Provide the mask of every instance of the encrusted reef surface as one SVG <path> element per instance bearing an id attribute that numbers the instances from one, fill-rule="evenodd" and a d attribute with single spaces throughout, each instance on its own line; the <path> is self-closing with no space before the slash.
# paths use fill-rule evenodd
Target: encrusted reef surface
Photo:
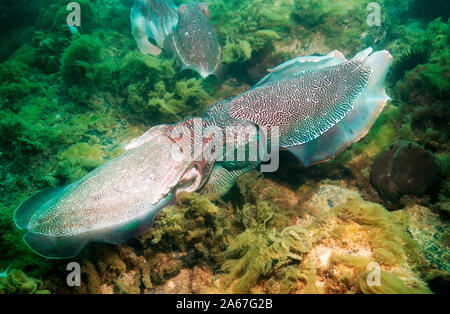
<path id="1" fill-rule="evenodd" d="M 29 5 L 29 1 L 16 0 L 2 6 L 0 68 L 0 293 L 441 293 L 449 291 L 449 233 L 448 218 L 450 207 L 449 158 L 449 23 L 445 11 L 420 0 L 381 0 L 380 26 L 368 26 L 367 20 L 369 0 L 207 0 L 213 25 L 222 47 L 222 66 L 217 77 L 202 78 L 193 71 L 181 71 L 178 61 L 163 54 L 159 58 L 140 54 L 130 33 L 129 10 L 133 0 L 79 0 L 82 11 L 82 26 L 71 32 L 66 24 L 66 0 L 41 0 L 39 7 Z M 234 188 L 224 197 L 196 193 L 180 195 L 176 205 L 164 209 L 156 218 L 154 227 L 145 234 L 122 245 L 91 244 L 74 260 L 81 265 L 81 287 L 73 288 L 66 285 L 66 261 L 44 259 L 31 252 L 22 241 L 23 233 L 15 227 L 12 218 L 14 210 L 23 200 L 43 188 L 71 183 L 105 162 L 121 154 L 127 143 L 154 125 L 175 122 L 190 116 L 201 116 L 206 108 L 216 101 L 241 93 L 257 82 L 270 68 L 299 55 L 325 54 L 336 48 L 349 56 L 369 46 L 389 50 L 395 60 L 387 81 L 387 94 L 392 98 L 367 136 L 331 161 L 303 169 L 292 155 L 282 151 L 279 171 L 260 175 L 255 171 L 240 178 Z M 392 172 L 401 176 L 387 181 L 396 186 L 379 186 L 374 179 Z M 386 160 L 398 166 L 389 168 L 376 160 Z M 378 274 L 379 285 L 372 285 L 373 274 Z M 395 148 L 395 154 L 388 155 L 390 148 Z M 178 5 L 186 1 L 173 1 Z"/>
<path id="2" fill-rule="evenodd" d="M 426 281 L 446 273 L 449 268 L 445 224 L 436 213 L 421 205 L 411 205 L 400 211 L 390 212 L 380 205 L 363 199 L 357 190 L 350 189 L 340 182 L 322 181 L 315 187 L 304 185 L 295 191 L 271 182 L 255 172 L 240 178 L 234 196 L 239 206 L 233 207 L 230 201 L 219 200 L 209 195 L 183 194 L 177 204 L 162 212 L 151 231 L 134 241 L 118 247 L 94 245 L 79 259 L 83 270 L 82 281 L 86 283 L 76 292 L 103 293 L 330 293 L 432 293 Z M 374 265 L 378 266 L 380 286 L 372 285 L 367 279 Z"/>

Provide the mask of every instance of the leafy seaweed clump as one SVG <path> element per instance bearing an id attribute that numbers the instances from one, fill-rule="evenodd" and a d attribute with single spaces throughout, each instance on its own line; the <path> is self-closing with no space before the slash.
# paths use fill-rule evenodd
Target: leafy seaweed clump
<path id="1" fill-rule="evenodd" d="M 42 289 L 42 281 L 29 277 L 21 271 L 16 269 L 8 269 L 1 273 L 0 274 L 0 294 L 49 294 L 50 291 Z"/>
<path id="2" fill-rule="evenodd" d="M 222 206 L 218 206 L 212 202 L 215 197 L 205 195 L 181 193 L 178 197 L 178 205 L 164 209 L 157 217 L 153 228 L 146 234 L 139 238 L 145 247 L 145 242 L 150 242 L 155 249 L 163 251 L 168 248 L 175 248 L 178 250 L 189 251 L 198 257 L 202 256 L 207 261 L 212 261 L 216 260 L 216 255 L 223 250 L 230 237 L 232 228 L 231 224 L 232 216 L 228 209 Z"/>

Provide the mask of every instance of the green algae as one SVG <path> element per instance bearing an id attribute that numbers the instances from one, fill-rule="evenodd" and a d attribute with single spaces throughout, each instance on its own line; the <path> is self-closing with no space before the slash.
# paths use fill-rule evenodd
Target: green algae
<path id="1" fill-rule="evenodd" d="M 41 289 L 42 285 L 42 281 L 29 277 L 21 271 L 16 269 L 12 269 L 10 270 L 6 270 L 5 273 L 0 274 L 0 294 L 48 294 L 51 293 L 47 290 Z"/>
<path id="2" fill-rule="evenodd" d="M 60 160 L 59 165 L 62 169 L 62 174 L 66 177 L 71 181 L 75 180 L 83 176 L 103 163 L 103 156 L 101 148 L 101 145 L 90 145 L 86 143 L 79 143 L 71 146 L 66 150 L 58 154 L 58 159 Z"/>
<path id="3" fill-rule="evenodd" d="M 255 1 L 233 1 L 229 3 L 222 1 L 209 1 L 212 21 L 217 28 L 221 38 L 225 39 L 223 46 L 223 62 L 228 63 L 248 61 L 254 53 L 259 51 L 268 45 L 272 45 L 281 38 L 280 33 L 285 32 L 290 28 L 289 14 L 291 9 L 288 1 L 267 1 L 257 0 Z"/>
<path id="4" fill-rule="evenodd" d="M 366 278 L 368 276 L 363 276 L 360 282 L 360 286 L 363 293 L 368 294 L 427 294 L 431 292 L 425 287 L 409 287 L 400 279 L 394 274 L 385 271 L 381 271 L 380 276 L 380 285 L 368 285 Z"/>
<path id="5" fill-rule="evenodd" d="M 175 71 L 175 59 L 163 60 L 152 56 L 148 56 L 133 52 L 124 57 L 119 73 L 121 86 L 126 85 L 128 105 L 132 112 L 132 117 L 140 121 L 148 122 L 155 124 L 160 123 L 175 122 L 192 115 L 200 115 L 203 113 L 210 101 L 210 96 L 204 84 L 203 80 L 193 77 L 182 77 Z"/>
<path id="6" fill-rule="evenodd" d="M 53 32 L 59 34 L 69 34 L 67 23 L 67 17 L 70 12 L 66 8 L 68 4 L 66 1 L 60 0 L 55 1 L 53 0 L 45 0 L 40 3 L 41 8 L 39 16 L 38 22 L 39 28 L 47 32 Z M 99 21 L 94 2 L 93 1 L 87 0 L 80 0 L 79 3 L 82 14 L 80 30 L 83 33 L 89 33 L 94 31 L 99 25 Z M 104 5 L 103 1 L 98 1 L 97 5 Z"/>
<path id="7" fill-rule="evenodd" d="M 223 250 L 230 236 L 229 232 L 232 227 L 230 221 L 230 214 L 227 208 L 222 206 L 218 206 L 211 202 L 215 197 L 209 196 L 204 196 L 194 193 L 193 194 L 181 193 L 178 198 L 178 205 L 166 208 L 160 213 L 155 221 L 154 227 L 146 234 L 139 238 L 142 243 L 146 243 L 150 241 L 155 248 L 162 250 L 165 248 L 176 248 L 183 251 L 192 251 L 204 257 L 206 261 L 212 261 L 217 258 L 216 254 Z"/>
<path id="8" fill-rule="evenodd" d="M 405 281 L 399 279 L 392 274 L 382 273 L 382 286 L 373 290 L 364 283 L 367 276 L 366 269 L 369 262 L 374 261 L 387 269 L 393 269 L 402 265 L 409 264 L 416 271 L 422 271 L 431 265 L 425 260 L 418 243 L 405 231 L 408 224 L 405 214 L 401 212 L 391 213 L 378 204 L 363 201 L 359 199 L 350 199 L 344 204 L 337 207 L 330 213 L 324 216 L 333 216 L 342 221 L 339 225 L 331 229 L 329 235 L 339 242 L 357 241 L 363 246 L 365 242 L 370 245 L 372 252 L 371 257 L 357 256 L 352 257 L 340 255 L 334 255 L 332 263 L 345 265 L 355 269 L 359 275 L 353 277 L 353 284 L 357 286 L 365 293 L 393 293 L 391 289 L 397 289 L 397 293 L 408 291 L 419 293 L 425 293 L 429 292 L 424 283 L 417 278 L 408 278 L 407 281 L 411 283 L 406 287 Z M 358 276 L 362 276 L 358 283 Z M 352 222 L 358 224 L 353 226 Z"/>
<path id="9" fill-rule="evenodd" d="M 279 233 L 274 230 L 263 232 L 256 229 L 248 229 L 236 237 L 227 248 L 223 254 L 226 261 L 221 265 L 221 270 L 226 272 L 226 278 L 225 285 L 231 286 L 232 293 L 248 293 L 257 283 L 259 278 L 267 274 L 274 269 L 279 268 L 283 265 L 301 261 L 304 254 L 309 251 L 310 246 L 305 232 L 300 227 L 291 226 L 284 229 Z M 290 277 L 290 273 L 285 273 L 284 276 Z"/>
<path id="10" fill-rule="evenodd" d="M 284 266 L 294 263 L 299 263 L 310 248 L 309 240 L 303 229 L 297 226 L 286 226 L 293 210 L 285 210 L 288 205 L 276 201 L 280 196 L 281 190 L 274 188 L 265 193 L 268 189 L 260 173 L 249 173 L 239 178 L 237 182 L 244 204 L 241 209 L 237 211 L 236 216 L 243 231 L 233 238 L 221 256 L 222 263 L 221 270 L 226 274 L 220 284 L 226 289 L 234 293 L 247 293 L 252 291 L 259 279 L 266 275 L 276 273 L 283 276 L 289 282 L 292 273 L 280 271 Z"/>
<path id="11" fill-rule="evenodd" d="M 429 47 L 431 53 L 430 58 L 430 62 L 418 66 L 414 69 L 406 73 L 404 79 L 397 82 L 394 95 L 400 102 L 400 108 L 402 116 L 402 123 L 410 125 L 411 133 L 415 141 L 432 148 L 436 151 L 444 151 L 447 149 L 448 135 L 444 121 L 448 119 L 447 100 L 450 87 L 448 84 L 448 75 L 449 71 L 448 52 L 445 48 L 448 44 L 450 38 L 448 34 L 448 23 L 444 23 L 437 19 L 428 25 L 426 31 L 418 35 L 430 42 Z"/>
<path id="12" fill-rule="evenodd" d="M 94 69 L 97 63 L 99 63 L 102 59 L 102 50 L 103 44 L 99 39 L 88 35 L 82 35 L 71 42 L 70 46 L 65 50 L 62 56 L 61 71 L 65 79 L 70 83 L 83 83 L 92 84 L 95 76 Z M 89 79 L 88 81 L 84 81 L 85 78 Z"/>

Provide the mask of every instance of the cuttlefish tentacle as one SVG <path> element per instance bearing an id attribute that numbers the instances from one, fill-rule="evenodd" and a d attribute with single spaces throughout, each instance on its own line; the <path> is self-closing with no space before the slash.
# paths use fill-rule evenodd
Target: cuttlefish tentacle
<path id="1" fill-rule="evenodd" d="M 239 96 L 224 100 L 210 107 L 203 118 L 191 118 L 174 125 L 163 125 L 154 127 L 126 146 L 127 152 L 92 171 L 79 180 L 62 188 L 53 188 L 41 191 L 24 202 L 16 209 L 14 219 L 18 227 L 27 230 L 24 239 L 31 249 L 43 256 L 51 258 L 64 258 L 76 256 L 87 243 L 97 241 L 119 244 L 149 229 L 157 213 L 171 202 L 180 191 L 192 192 L 202 188 L 221 194 L 230 188 L 237 177 L 257 166 L 262 160 L 229 161 L 218 158 L 224 153 L 209 144 L 216 141 L 216 136 L 203 134 L 203 130 L 214 127 L 223 132 L 232 125 L 239 132 L 249 134 L 249 138 L 239 139 L 233 135 L 222 137 L 221 144 L 232 142 L 237 147 L 247 147 L 251 141 L 264 148 L 264 142 L 273 140 L 269 129 L 278 128 L 280 146 L 294 153 L 305 166 L 329 159 L 365 135 L 373 124 L 389 98 L 384 91 L 384 83 L 392 58 L 386 50 L 373 53 L 371 49 L 366 49 L 347 62 L 337 50 L 324 57 L 313 56 L 297 58 L 275 68 L 255 87 Z M 209 158 L 205 158 L 204 152 L 215 152 Z"/>

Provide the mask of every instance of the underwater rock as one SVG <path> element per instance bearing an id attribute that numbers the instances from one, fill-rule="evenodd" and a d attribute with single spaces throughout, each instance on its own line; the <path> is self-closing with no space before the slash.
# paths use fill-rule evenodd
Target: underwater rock
<path id="1" fill-rule="evenodd" d="M 351 197 L 358 196 L 358 193 L 341 187 L 327 184 L 322 184 L 318 189 L 316 193 L 307 201 L 305 205 L 308 210 L 315 215 L 328 212 L 335 207 L 343 204 Z"/>
<path id="2" fill-rule="evenodd" d="M 425 207 L 415 204 L 405 208 L 404 213 L 408 215 L 408 225 L 407 230 L 420 246 L 425 256 L 435 268 L 442 270 L 450 271 L 450 250 L 449 243 L 445 242 L 446 229 L 448 233 L 448 224 L 436 213 Z"/>
<path id="3" fill-rule="evenodd" d="M 309 225 L 304 227 L 309 233 L 310 238 L 314 239 L 312 247 L 304 258 L 299 268 L 304 271 L 309 268 L 307 277 L 302 279 L 304 283 L 301 288 L 302 292 L 309 291 L 327 293 L 430 293 L 417 268 L 420 264 L 424 268 L 427 264 L 418 245 L 405 229 L 402 213 L 391 213 L 379 204 L 364 201 L 358 193 L 348 190 L 345 193 L 353 193 L 357 196 L 348 197 L 347 201 L 333 208 L 329 212 L 320 214 L 314 217 Z M 380 277 L 380 285 L 369 285 L 367 279 L 370 272 L 374 266 L 378 268 Z M 347 189 L 342 188 L 343 192 Z"/>
<path id="4" fill-rule="evenodd" d="M 404 195 L 421 195 L 427 192 L 441 181 L 442 171 L 439 161 L 434 154 L 426 150 L 421 146 L 416 143 L 402 140 L 395 142 L 384 149 L 376 158 L 372 166 L 370 177 L 370 181 L 384 199 L 393 201 L 397 201 Z"/>
<path id="5" fill-rule="evenodd" d="M 184 293 L 182 294 L 191 293 L 203 293 L 210 285 L 212 281 L 213 277 L 212 271 L 208 269 L 204 269 L 197 266 L 192 269 L 185 268 L 180 271 L 178 275 L 174 277 L 163 285 L 156 287 L 150 292 L 156 294 L 177 294 Z"/>
<path id="6" fill-rule="evenodd" d="M 447 272 L 443 273 L 441 273 L 435 276 L 431 279 L 428 282 L 430 288 L 434 293 L 443 294 L 447 294 L 447 296 L 450 292 L 450 274 Z"/>
<path id="7" fill-rule="evenodd" d="M 152 283 L 161 284 L 165 283 L 168 279 L 173 277 L 179 274 L 181 270 L 183 264 L 181 260 L 173 258 L 165 254 L 160 253 L 153 257 L 150 261 L 150 275 Z"/>

